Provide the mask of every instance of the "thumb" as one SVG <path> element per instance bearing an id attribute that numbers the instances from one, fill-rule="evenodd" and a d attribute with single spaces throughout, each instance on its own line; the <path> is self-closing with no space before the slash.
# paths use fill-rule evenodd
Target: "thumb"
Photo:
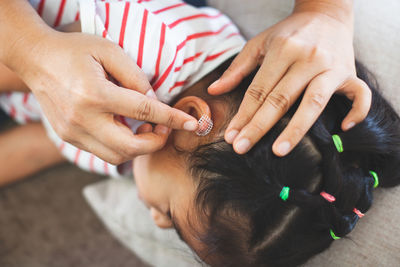
<path id="1" fill-rule="evenodd" d="M 372 98 L 372 94 L 371 90 L 366 83 L 362 80 L 358 78 L 354 78 L 345 82 L 345 83 L 342 87 L 338 92 L 345 93 L 346 97 L 353 101 L 352 107 L 342 122 L 342 128 L 344 131 L 348 130 L 365 119 L 369 112 L 371 105 Z"/>
<path id="2" fill-rule="evenodd" d="M 231 91 L 240 84 L 241 81 L 246 77 L 257 67 L 258 63 L 258 49 L 252 48 L 252 43 L 247 43 L 244 47 L 242 51 L 237 55 L 228 68 L 219 79 L 210 85 L 208 89 L 208 93 L 212 95 L 219 95 Z"/>
<path id="3" fill-rule="evenodd" d="M 145 95 L 149 90 L 153 91 L 151 86 L 145 74 L 138 66 L 123 50 L 123 49 L 114 44 L 108 49 L 100 49 L 98 56 L 101 63 L 106 72 L 119 82 L 124 88 L 131 89 L 139 92 Z"/>

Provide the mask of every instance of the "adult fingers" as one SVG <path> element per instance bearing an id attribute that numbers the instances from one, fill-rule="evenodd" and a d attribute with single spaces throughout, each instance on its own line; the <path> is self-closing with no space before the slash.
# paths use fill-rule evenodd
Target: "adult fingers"
<path id="1" fill-rule="evenodd" d="M 120 164 L 129 160 L 129 159 L 130 158 L 118 151 L 113 150 L 107 146 L 97 140 L 91 136 L 87 135 L 85 137 L 81 137 L 82 143 L 77 144 L 73 142 L 71 144 L 82 149 L 86 151 L 89 151 L 101 159 L 105 161 L 114 165 L 116 165 Z"/>
<path id="2" fill-rule="evenodd" d="M 153 97 L 155 96 L 154 92 L 145 74 L 139 67 L 123 50 L 123 49 L 114 44 L 109 44 L 107 49 L 100 50 L 97 55 L 100 62 L 105 70 L 125 88 L 134 90 L 142 93 L 143 94 L 149 93 Z"/>
<path id="3" fill-rule="evenodd" d="M 167 126 L 167 127 L 175 129 L 191 131 L 195 131 L 198 127 L 198 123 L 196 119 L 183 111 L 173 108 L 159 101 L 132 90 L 128 90 L 117 86 L 109 82 L 109 84 L 112 89 L 105 92 L 106 95 L 103 96 L 104 102 L 104 106 L 107 107 L 107 112 L 121 115 L 142 121 L 146 121 Z"/>
<path id="4" fill-rule="evenodd" d="M 241 129 L 250 122 L 256 112 L 265 101 L 271 91 L 278 83 L 285 74 L 290 66 L 295 61 L 295 54 L 282 54 L 271 48 L 271 51 L 267 53 L 261 66 L 246 92 L 238 111 L 228 126 L 226 130 L 225 138 L 228 143 L 232 143 L 235 138 Z M 275 49 L 279 49 L 277 46 Z"/>
<path id="5" fill-rule="evenodd" d="M 147 132 L 135 134 L 127 127 L 110 116 L 107 120 L 98 125 L 95 135 L 95 138 L 100 142 L 104 144 L 113 151 L 118 153 L 120 157 L 115 159 L 111 159 L 107 158 L 106 161 L 116 165 L 131 159 L 138 155 L 149 153 L 151 153 L 160 149 L 164 146 L 168 138 L 169 130 L 167 127 L 163 126 L 156 127 L 153 132 Z"/>
<path id="6" fill-rule="evenodd" d="M 314 123 L 322 112 L 333 93 L 342 82 L 341 78 L 336 75 L 332 72 L 324 72 L 313 79 L 306 90 L 302 100 L 297 110 L 287 126 L 274 143 L 272 148 L 274 153 L 278 156 L 285 156 L 297 145 Z"/>
<path id="7" fill-rule="evenodd" d="M 309 82 L 317 73 L 317 69 L 307 64 L 295 63 L 274 89 L 267 97 L 264 103 L 256 113 L 249 123 L 240 130 L 240 132 L 233 142 L 233 146 L 236 152 L 240 154 L 246 153 L 249 150 L 273 127 L 299 97 Z M 302 75 L 298 76 L 300 72 Z"/>
<path id="8" fill-rule="evenodd" d="M 367 116 L 370 109 L 372 98 L 372 94 L 370 89 L 365 82 L 358 78 L 354 78 L 345 82 L 345 84 L 337 91 L 345 94 L 349 99 L 353 101 L 352 108 L 344 119 L 342 123 L 342 128 L 344 131 L 348 130 L 365 119 Z"/>
<path id="9" fill-rule="evenodd" d="M 219 95 L 230 91 L 240 84 L 240 82 L 254 70 L 257 66 L 260 60 L 260 55 L 257 42 L 249 41 L 244 47 L 241 52 L 237 55 L 228 68 L 219 79 L 209 86 L 208 93 L 212 95 Z"/>

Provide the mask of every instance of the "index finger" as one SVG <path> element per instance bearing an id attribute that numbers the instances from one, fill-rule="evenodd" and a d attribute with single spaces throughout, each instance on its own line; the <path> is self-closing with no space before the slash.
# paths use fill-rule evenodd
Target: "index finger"
<path id="1" fill-rule="evenodd" d="M 275 155 L 280 156 L 285 156 L 298 144 L 315 122 L 325 107 L 333 93 L 342 81 L 331 72 L 325 72 L 314 78 L 310 83 L 297 110 L 284 130 L 273 144 L 272 148 Z"/>
<path id="2" fill-rule="evenodd" d="M 293 63 L 294 59 L 294 55 L 290 55 L 288 54 L 282 55 L 278 52 L 275 52 L 272 48 L 266 55 L 263 62 L 247 90 L 237 113 L 233 118 L 227 127 L 225 136 L 228 143 L 232 143 L 236 136 L 236 134 L 240 132 L 244 126 L 248 124 L 265 101 L 271 91 L 279 82 L 288 70 L 288 69 Z M 276 64 L 270 64 L 274 62 Z"/>
<path id="3" fill-rule="evenodd" d="M 161 124 L 174 129 L 192 131 L 197 130 L 198 124 L 196 119 L 183 111 L 173 108 L 159 101 L 135 91 L 119 87 L 111 83 L 109 83 L 112 89 L 106 89 L 105 95 L 103 98 L 103 104 L 105 111 L 115 114 L 117 114 L 138 120 L 151 122 L 157 124 Z"/>
<path id="4" fill-rule="evenodd" d="M 240 53 L 236 56 L 228 68 L 224 72 L 222 76 L 216 81 L 210 85 L 208 89 L 208 93 L 212 95 L 218 95 L 223 94 L 232 90 L 239 85 L 242 80 L 248 75 L 258 66 L 259 62 L 259 58 L 258 49 L 255 49 L 251 42 L 248 42 L 244 47 Z"/>

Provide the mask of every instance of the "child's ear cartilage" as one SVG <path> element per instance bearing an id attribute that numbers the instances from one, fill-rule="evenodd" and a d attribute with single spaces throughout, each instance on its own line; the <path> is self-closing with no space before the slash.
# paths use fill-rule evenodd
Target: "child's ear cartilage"
<path id="1" fill-rule="evenodd" d="M 198 122 L 198 124 L 199 126 L 197 131 L 196 132 L 197 135 L 200 136 L 204 136 L 208 135 L 211 131 L 213 127 L 213 121 L 206 115 L 202 115 Z"/>

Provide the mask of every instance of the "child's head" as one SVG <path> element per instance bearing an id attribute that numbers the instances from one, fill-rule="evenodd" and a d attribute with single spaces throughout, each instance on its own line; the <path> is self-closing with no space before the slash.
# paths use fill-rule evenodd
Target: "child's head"
<path id="1" fill-rule="evenodd" d="M 364 213 L 371 207 L 374 180 L 369 171 L 374 171 L 378 174 L 381 186 L 394 186 L 400 182 L 400 119 L 388 103 L 373 89 L 373 97 L 371 110 L 365 121 L 345 133 L 340 130 L 341 122 L 351 106 L 351 102 L 341 96 L 334 96 L 322 115 L 299 145 L 287 157 L 279 158 L 272 153 L 271 146 L 294 112 L 298 103 L 246 155 L 237 155 L 230 146 L 223 141 L 223 132 L 239 105 L 252 77 L 248 77 L 235 92 L 221 97 L 208 97 L 205 88 L 215 79 L 226 66 L 224 66 L 190 89 L 177 101 L 176 106 L 198 117 L 211 111 L 214 127 L 210 135 L 201 138 L 192 133 L 173 131 L 165 148 L 158 152 L 136 158 L 134 162 L 134 173 L 141 199 L 147 204 L 157 225 L 161 227 L 175 227 L 181 236 L 203 260 L 214 266 L 288 266 L 301 264 L 311 257 L 327 248 L 333 241 L 331 230 L 339 237 L 344 237 L 353 229 L 359 218 L 354 212 L 354 207 Z M 339 134 L 343 143 L 344 152 L 339 153 L 332 140 L 332 134 Z M 330 203 L 320 195 L 321 190 L 336 196 L 336 202 Z M 289 198 L 285 201 L 278 196 L 284 186 L 290 187 Z M 368 82 L 364 71 L 359 65 L 358 76 Z M 194 94 L 198 97 L 187 97 Z"/>

